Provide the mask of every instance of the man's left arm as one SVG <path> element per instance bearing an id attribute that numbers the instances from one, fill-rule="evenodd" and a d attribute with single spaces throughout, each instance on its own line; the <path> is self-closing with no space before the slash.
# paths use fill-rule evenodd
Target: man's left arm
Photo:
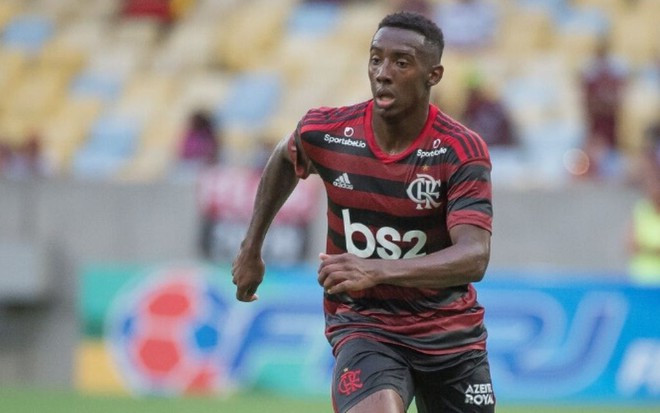
<path id="1" fill-rule="evenodd" d="M 491 233 L 487 230 L 474 225 L 462 224 L 449 229 L 453 245 L 442 250 L 420 257 L 396 260 L 376 259 L 364 259 L 349 253 L 334 255 L 320 254 L 321 262 L 318 272 L 318 281 L 328 293 L 333 294 L 362 290 L 380 284 L 385 284 L 421 288 L 445 288 L 480 281 L 484 276 L 490 257 L 490 249 Z"/>

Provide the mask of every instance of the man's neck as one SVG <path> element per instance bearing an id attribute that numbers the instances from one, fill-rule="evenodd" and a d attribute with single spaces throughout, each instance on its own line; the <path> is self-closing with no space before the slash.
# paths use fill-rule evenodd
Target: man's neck
<path id="1" fill-rule="evenodd" d="M 400 119 L 387 119 L 376 115 L 372 115 L 372 127 L 375 139 L 377 143 L 383 152 L 391 154 L 396 154 L 402 152 L 409 147 L 412 142 L 417 138 L 424 128 L 426 124 L 429 114 L 429 107 L 428 105 L 422 110 L 418 111 Z"/>

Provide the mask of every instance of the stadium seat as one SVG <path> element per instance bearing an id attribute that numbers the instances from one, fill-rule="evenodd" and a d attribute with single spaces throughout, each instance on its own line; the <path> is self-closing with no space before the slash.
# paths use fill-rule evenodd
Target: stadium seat
<path id="1" fill-rule="evenodd" d="M 225 126 L 252 129 L 258 129 L 263 127 L 275 109 L 276 105 L 281 98 L 282 90 L 281 80 L 278 74 L 273 72 L 251 72 L 238 75 L 233 81 L 224 104 L 216 110 L 216 116 Z"/>
<path id="2" fill-rule="evenodd" d="M 141 131 L 141 125 L 134 119 L 125 115 L 111 113 L 104 115 L 96 121 L 92 128 L 89 138 L 75 155 L 73 162 L 73 175 L 80 178 L 110 178 L 118 172 L 126 163 L 129 158 L 134 154 L 137 144 L 138 137 Z"/>
<path id="3" fill-rule="evenodd" d="M 368 49 L 375 28 L 382 17 L 390 11 L 389 6 L 386 2 L 346 2 L 342 9 L 340 19 L 337 26 L 336 35 L 345 47 L 345 53 L 350 50 L 359 51 L 363 57 L 365 49 Z"/>
<path id="4" fill-rule="evenodd" d="M 44 45 L 38 56 L 36 56 L 35 63 L 39 66 L 45 68 L 50 68 L 53 70 L 61 72 L 63 76 L 69 78 L 77 74 L 82 68 L 86 62 L 87 58 L 86 54 L 83 50 L 63 42 L 50 41 Z"/>
<path id="5" fill-rule="evenodd" d="M 24 52 L 17 50 L 0 49 L 0 94 L 5 97 L 5 98 L 11 94 L 10 91 L 15 88 L 21 76 L 25 71 L 27 66 L 27 58 Z"/>
<path id="6" fill-rule="evenodd" d="M 339 4 L 331 2 L 313 3 L 303 2 L 294 7 L 287 23 L 287 34 L 293 36 L 324 36 L 334 31 L 340 18 L 340 12 L 341 8 Z"/>
<path id="7" fill-rule="evenodd" d="M 88 141 L 85 146 L 89 150 L 114 156 L 125 157 L 132 155 L 135 149 L 140 130 L 140 126 L 137 120 L 128 115 L 118 114 L 107 114 L 96 121 L 93 127 Z"/>
<path id="8" fill-rule="evenodd" d="M 123 86 L 123 80 L 121 77 L 108 73 L 88 71 L 84 71 L 77 76 L 73 81 L 71 87 L 70 92 L 73 97 L 85 97 L 96 98 L 108 102 L 114 101 L 121 94 Z"/>
<path id="9" fill-rule="evenodd" d="M 181 24 L 174 28 L 163 45 L 156 52 L 153 65 L 156 70 L 166 70 L 175 73 L 182 73 L 198 71 L 208 67 L 214 59 L 214 36 L 217 29 L 216 24 L 211 22 L 199 23 L 186 22 Z"/>
<path id="10" fill-rule="evenodd" d="M 18 143 L 35 127 L 44 137 L 44 148 L 62 172 L 73 166 L 74 174 L 142 181 L 164 177 L 173 161 L 178 132 L 191 112 L 199 108 L 211 110 L 226 132 L 226 155 L 230 162 L 247 162 L 261 141 L 273 142 L 291 130 L 307 108 L 323 105 L 339 106 L 371 97 L 366 74 L 367 52 L 376 24 L 392 7 L 391 2 L 309 2 L 298 0 L 254 0 L 249 1 L 175 0 L 183 11 L 167 31 L 150 19 L 121 19 L 121 1 L 95 0 L 53 0 L 0 1 L 0 129 L 6 142 Z M 658 51 L 660 0 L 489 0 L 498 5 L 501 18 L 495 47 L 474 57 L 444 51 L 445 77 L 431 97 L 450 115 L 458 116 L 463 108 L 469 74 L 475 68 L 485 68 L 486 81 L 500 90 L 522 132 L 529 157 L 548 151 L 546 138 L 537 129 L 550 126 L 568 142 L 576 136 L 577 124 L 583 122 L 576 77 L 583 60 L 592 54 L 601 35 L 610 33 L 614 50 L 631 64 L 631 86 L 627 92 L 621 127 L 629 147 L 637 147 L 643 124 L 657 111 L 658 87 L 641 81 L 641 67 L 650 65 Z M 500 154 L 501 176 L 516 173 L 515 160 L 527 165 L 530 160 Z M 451 0 L 432 0 L 432 7 Z"/>
<path id="11" fill-rule="evenodd" d="M 553 16 L 541 8 L 521 8 L 516 13 L 504 17 L 499 30 L 496 49 L 507 59 L 511 61 L 515 61 L 541 51 L 548 50 L 553 42 L 554 30 L 554 25 Z"/>
<path id="12" fill-rule="evenodd" d="M 137 73 L 133 76 L 123 92 L 115 102 L 114 109 L 121 113 L 125 113 L 144 124 L 148 123 L 160 109 L 169 104 L 173 97 L 176 87 L 173 76 L 166 74 L 150 73 Z"/>
<path id="13" fill-rule="evenodd" d="M 140 44 L 118 43 L 110 43 L 104 45 L 98 49 L 91 51 L 86 69 L 98 73 L 109 73 L 122 78 L 127 79 L 135 73 L 137 69 L 143 66 L 147 60 L 147 56 Z"/>
<path id="14" fill-rule="evenodd" d="M 184 114 L 184 118 L 195 110 L 201 108 L 209 110 L 219 107 L 223 105 L 230 88 L 232 76 L 224 72 L 218 71 L 201 71 L 179 75 L 178 83 L 180 86 L 176 99 L 172 100 L 171 105 L 179 113 Z"/>
<path id="15" fill-rule="evenodd" d="M 619 0 L 573 0 L 573 7 L 593 7 L 601 9 L 605 13 L 612 19 L 616 19 L 619 14 L 627 7 L 626 2 Z"/>
<path id="16" fill-rule="evenodd" d="M 19 49 L 31 54 L 39 51 L 44 44 L 52 35 L 55 29 L 53 22 L 47 16 L 39 15 L 21 15 L 15 17 L 7 23 L 2 34 L 2 44 L 6 47 Z"/>
<path id="17" fill-rule="evenodd" d="M 99 18 L 80 17 L 74 16 L 53 35 L 53 42 L 66 45 L 70 47 L 83 52 L 89 57 L 93 52 L 104 47 L 109 42 L 108 37 L 108 31 L 112 29 L 110 23 Z"/>
<path id="18" fill-rule="evenodd" d="M 2 30 L 5 26 L 13 17 L 19 10 L 19 6 L 14 2 L 0 2 L 0 30 Z"/>
<path id="19" fill-rule="evenodd" d="M 149 182 L 166 177 L 170 168 L 176 161 L 176 152 L 178 141 L 184 126 L 185 119 L 178 118 L 168 110 L 159 115 L 147 126 L 142 134 L 134 156 L 118 171 L 116 177 L 122 181 L 141 182 Z"/>
<path id="20" fill-rule="evenodd" d="M 629 153 L 634 153 L 641 148 L 643 141 L 645 131 L 653 122 L 657 122 L 660 111 L 660 85 L 653 80 L 649 79 L 639 79 L 632 82 L 626 89 L 623 101 L 619 131 L 622 141 L 622 150 Z"/>
<path id="21" fill-rule="evenodd" d="M 660 13 L 653 13 L 653 8 L 649 6 L 645 8 L 637 8 L 622 14 L 614 23 L 612 29 L 612 44 L 616 53 L 626 58 L 628 62 L 634 65 L 640 65 L 650 61 L 655 58 L 660 51 L 660 44 L 658 41 L 660 34 L 660 25 L 657 23 L 660 18 Z"/>
<path id="22" fill-rule="evenodd" d="M 569 7 L 568 0 L 517 0 L 517 6 L 520 10 L 529 9 L 534 9 L 548 14 L 553 20 L 559 18 L 566 12 Z"/>
<path id="23" fill-rule="evenodd" d="M 98 99 L 69 97 L 43 123 L 39 130 L 42 141 L 44 152 L 57 173 L 67 174 L 70 170 L 73 155 L 80 147 L 89 134 L 92 126 L 99 114 L 103 105 L 102 101 Z"/>
<path id="24" fill-rule="evenodd" d="M 570 33 L 583 33 L 581 32 L 593 33 L 598 36 L 606 36 L 610 30 L 610 22 L 608 16 L 601 8 L 592 6 L 590 7 L 582 6 L 584 7 L 570 7 L 566 12 L 562 13 L 560 18 L 556 19 L 557 31 L 564 31 Z"/>
<path id="25" fill-rule="evenodd" d="M 66 87 L 69 80 L 66 74 L 47 66 L 45 67 L 36 67 L 28 70 L 23 73 L 12 92 L 4 96 L 0 105 L 6 116 L 14 116 L 18 118 L 29 118 L 38 122 L 45 116 L 49 114 L 66 96 Z"/>
<path id="26" fill-rule="evenodd" d="M 83 2 L 77 1 L 77 15 L 91 21 L 109 20 L 114 19 L 118 16 L 123 2 L 121 1 L 93 0 L 86 0 Z"/>
<path id="27" fill-rule="evenodd" d="M 25 142 L 29 136 L 36 128 L 38 123 L 34 116 L 3 113 L 0 117 L 0 142 L 9 145 L 10 147 L 17 148 Z"/>
<path id="28" fill-rule="evenodd" d="M 563 55 L 573 70 L 579 70 L 581 65 L 589 58 L 593 55 L 600 39 L 604 38 L 610 31 L 610 23 L 609 19 L 601 9 L 591 6 L 585 6 L 578 8 L 571 8 L 569 12 L 565 13 L 558 23 L 556 28 L 555 43 L 552 47 Z"/>
<path id="29" fill-rule="evenodd" d="M 113 25 L 113 29 L 111 33 L 112 41 L 121 44 L 139 44 L 143 46 L 146 52 L 148 52 L 150 48 L 156 41 L 160 33 L 160 27 L 155 21 L 147 19 L 124 19 L 117 22 Z"/>
<path id="30" fill-rule="evenodd" d="M 296 0 L 283 0 L 279 2 L 277 7 L 273 7 L 273 2 L 266 0 L 257 0 L 247 3 L 236 12 L 231 21 L 227 23 L 227 27 L 225 39 L 225 46 L 221 49 L 225 54 L 219 58 L 228 70 L 235 72 L 246 70 L 253 70 L 257 68 L 266 66 L 271 56 L 269 52 L 280 40 L 285 29 L 287 19 Z"/>

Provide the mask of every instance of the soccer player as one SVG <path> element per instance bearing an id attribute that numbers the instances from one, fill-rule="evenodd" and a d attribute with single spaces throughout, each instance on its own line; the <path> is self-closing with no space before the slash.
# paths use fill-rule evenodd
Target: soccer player
<path id="1" fill-rule="evenodd" d="M 319 174 L 327 192 L 327 252 L 321 253 L 317 280 L 323 288 L 326 335 L 336 358 L 331 397 L 336 412 L 369 413 L 405 412 L 414 397 L 419 412 L 487 413 L 496 410 L 486 349 L 486 331 L 483 321 L 484 309 L 478 302 L 472 283 L 482 280 L 489 260 L 492 217 L 489 153 L 483 139 L 430 104 L 430 90 L 444 76 L 441 61 L 444 40 L 441 30 L 431 21 L 418 14 L 403 12 L 384 17 L 371 41 L 368 72 L 373 98 L 349 107 L 312 109 L 302 118 L 294 132 L 275 147 L 261 178 L 252 219 L 232 268 L 238 301 L 254 301 L 265 270 L 260 251 L 270 223 L 297 183 L 311 174 Z"/>

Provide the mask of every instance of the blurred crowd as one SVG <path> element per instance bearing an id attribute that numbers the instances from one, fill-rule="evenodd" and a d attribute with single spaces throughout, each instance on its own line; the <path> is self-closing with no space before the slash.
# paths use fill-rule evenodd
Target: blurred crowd
<path id="1" fill-rule="evenodd" d="M 221 163 L 262 166 L 273 143 L 290 131 L 308 106 L 345 104 L 369 98 L 364 55 L 375 24 L 383 14 L 401 9 L 421 12 L 438 22 L 445 32 L 445 77 L 434 93 L 434 101 L 445 111 L 481 134 L 491 148 L 495 166 L 493 178 L 503 184 L 558 184 L 580 179 L 640 183 L 644 132 L 660 120 L 660 53 L 660 2 L 653 0 L 405 0 L 374 1 L 332 0 L 94 0 L 88 1 L 0 0 L 0 92 L 6 97 L 0 108 L 0 174 L 11 179 L 30 177 L 61 177 L 137 181 L 190 177 L 205 166 Z"/>

